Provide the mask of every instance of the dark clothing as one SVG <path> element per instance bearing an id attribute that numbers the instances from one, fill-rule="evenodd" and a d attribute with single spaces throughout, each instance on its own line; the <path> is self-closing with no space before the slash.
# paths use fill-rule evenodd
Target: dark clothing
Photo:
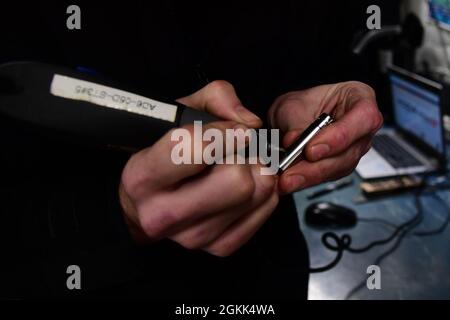
<path id="1" fill-rule="evenodd" d="M 31 296 L 138 297 L 162 299 L 193 298 L 255 298 L 306 299 L 308 275 L 308 254 L 291 197 L 284 197 L 278 209 L 253 239 L 235 254 L 227 258 L 217 258 L 202 252 L 187 251 L 169 240 L 145 247 L 135 246 L 129 237 L 118 205 L 117 190 L 121 170 L 127 159 L 124 155 L 71 144 L 4 119 L 0 119 L 1 159 L 0 209 L 1 219 L 0 229 L 2 260 L 0 278 L 0 297 L 24 297 Z M 70 66 L 90 68 L 106 76 L 154 95 L 174 99 L 189 94 L 215 79 L 223 79 L 233 83 L 244 105 L 265 119 L 267 110 L 274 98 L 286 91 L 351 78 L 350 41 L 355 24 L 345 19 L 355 7 L 346 1 L 277 1 L 276 5 L 220 2 L 162 1 L 111 1 L 98 6 L 88 2 L 78 2 L 81 9 L 81 30 L 67 30 L 66 25 L 68 2 L 59 1 L 51 6 L 40 3 L 3 9 L 0 18 L 2 47 L 0 51 L 0 61 L 35 60 Z M 73 264 L 80 265 L 82 272 L 82 291 L 69 291 L 66 287 L 66 267 Z M 332 30 L 339 30 L 340 37 L 331 36 Z"/>
<path id="2" fill-rule="evenodd" d="M 117 196 L 117 190 L 120 173 L 126 159 L 120 155 L 67 144 L 38 134 L 10 123 L 2 123 L 0 130 L 2 145 L 1 227 L 0 232 L 3 262 L 0 268 L 0 296 L 12 298 L 19 297 L 67 296 L 102 297 L 134 297 L 164 299 L 225 298 L 305 298 L 307 283 L 307 248 L 298 227 L 298 222 L 292 198 L 285 198 L 274 215 L 249 243 L 229 258 L 218 258 L 202 252 L 189 251 L 167 240 L 147 247 L 136 247 L 129 238 L 121 214 Z M 67 267 L 74 264 L 80 266 L 82 273 L 82 291 L 70 291 L 66 289 Z"/>

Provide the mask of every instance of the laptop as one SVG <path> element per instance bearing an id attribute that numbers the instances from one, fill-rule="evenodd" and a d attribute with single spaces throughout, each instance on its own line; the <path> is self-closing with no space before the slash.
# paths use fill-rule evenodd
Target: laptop
<path id="1" fill-rule="evenodd" d="M 444 87 L 440 84 L 403 69 L 394 66 L 389 69 L 389 80 L 391 89 L 394 123 L 392 127 L 380 130 L 374 137 L 372 147 L 369 151 L 361 160 L 356 169 L 357 173 L 364 179 L 373 179 L 446 170 L 446 155 L 444 134 L 443 113 Z"/>

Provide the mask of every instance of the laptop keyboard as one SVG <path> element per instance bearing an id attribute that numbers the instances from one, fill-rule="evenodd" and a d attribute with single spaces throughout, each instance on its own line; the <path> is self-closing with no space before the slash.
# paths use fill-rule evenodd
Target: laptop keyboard
<path id="1" fill-rule="evenodd" d="M 373 142 L 373 148 L 390 164 L 396 169 L 401 168 L 419 166 L 423 165 L 420 161 L 415 158 L 412 154 L 407 151 L 393 139 L 389 135 L 383 134 L 379 134 L 374 137 Z"/>

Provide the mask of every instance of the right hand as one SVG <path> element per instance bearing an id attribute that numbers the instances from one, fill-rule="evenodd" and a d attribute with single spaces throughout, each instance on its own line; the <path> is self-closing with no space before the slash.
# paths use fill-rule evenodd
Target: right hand
<path id="1" fill-rule="evenodd" d="M 119 192 L 124 213 L 132 235 L 138 242 L 145 243 L 168 238 L 189 249 L 201 249 L 218 256 L 228 256 L 249 240 L 268 218 L 278 204 L 278 193 L 276 189 L 276 177 L 260 174 L 260 165 L 236 164 L 232 165 L 174 164 L 171 159 L 171 151 L 176 142 L 171 141 L 171 131 L 152 146 L 133 155 L 124 168 Z M 228 121 L 219 122 L 203 125 L 203 129 L 216 128 L 224 133 L 226 129 L 247 127 L 254 128 L 261 126 L 261 120 L 242 106 L 232 86 L 225 81 L 215 81 L 193 94 L 178 100 L 188 106 L 208 112 Z M 184 126 L 193 134 L 193 125 Z"/>

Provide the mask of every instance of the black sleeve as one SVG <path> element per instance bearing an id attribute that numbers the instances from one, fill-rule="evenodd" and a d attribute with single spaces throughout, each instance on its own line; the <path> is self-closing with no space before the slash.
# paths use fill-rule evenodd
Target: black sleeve
<path id="1" fill-rule="evenodd" d="M 125 282 L 135 275 L 137 266 L 133 261 L 133 254 L 135 247 L 127 231 L 118 198 L 118 186 L 122 168 L 128 156 L 107 151 L 90 149 L 56 138 L 50 138 L 47 133 L 30 128 L 25 124 L 15 123 L 8 119 L 0 119 L 0 137 L 2 149 L 0 155 L 1 182 L 0 187 L 0 250 L 3 256 L 0 271 L 0 297 L 15 298 L 34 296 L 40 297 L 44 296 L 85 295 Z M 78 265 L 82 273 L 82 290 L 76 292 L 68 290 L 66 285 L 67 269 L 71 265 Z M 58 136 L 53 131 L 50 136 Z"/>

